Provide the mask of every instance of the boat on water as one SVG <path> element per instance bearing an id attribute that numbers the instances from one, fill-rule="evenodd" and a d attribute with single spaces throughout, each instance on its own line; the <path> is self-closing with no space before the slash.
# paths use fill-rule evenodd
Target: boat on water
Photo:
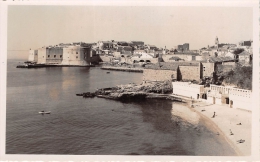
<path id="1" fill-rule="evenodd" d="M 50 114 L 52 112 L 50 111 L 45 111 L 47 112 L 43 111 L 40 111 L 39 114 Z"/>

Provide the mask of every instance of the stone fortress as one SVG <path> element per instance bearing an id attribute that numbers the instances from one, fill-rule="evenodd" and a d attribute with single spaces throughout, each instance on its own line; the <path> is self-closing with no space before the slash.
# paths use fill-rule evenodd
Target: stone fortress
<path id="1" fill-rule="evenodd" d="M 91 48 L 91 44 L 87 44 L 82 42 L 77 42 L 79 43 L 64 44 L 62 43 L 58 45 L 39 48 L 39 49 L 29 51 L 29 56 L 28 61 L 34 62 L 38 64 L 51 65 L 66 65 L 71 66 L 69 65 L 76 66 L 87 66 L 91 65 L 91 64 L 99 61 L 98 56 L 94 53 L 93 55 Z"/>

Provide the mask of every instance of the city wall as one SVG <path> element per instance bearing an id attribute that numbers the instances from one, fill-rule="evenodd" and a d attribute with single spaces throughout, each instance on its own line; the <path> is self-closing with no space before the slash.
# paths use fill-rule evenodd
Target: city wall
<path id="1" fill-rule="evenodd" d="M 144 69 L 143 72 L 143 80 L 146 81 L 172 81 L 172 79 L 177 79 L 177 71 L 169 70 L 158 70 L 148 69 Z"/>
<path id="2" fill-rule="evenodd" d="M 194 80 L 199 81 L 200 79 L 200 66 L 179 66 L 179 71 L 180 71 L 179 75 L 178 80 Z"/>

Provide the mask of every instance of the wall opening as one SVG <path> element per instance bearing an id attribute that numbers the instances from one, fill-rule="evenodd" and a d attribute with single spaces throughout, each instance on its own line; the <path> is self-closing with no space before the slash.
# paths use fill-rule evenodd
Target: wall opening
<path id="1" fill-rule="evenodd" d="M 229 98 L 225 98 L 226 104 L 229 104 Z"/>

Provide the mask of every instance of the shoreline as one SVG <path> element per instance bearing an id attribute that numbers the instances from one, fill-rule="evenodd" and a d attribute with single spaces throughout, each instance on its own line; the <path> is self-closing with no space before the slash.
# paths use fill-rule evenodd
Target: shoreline
<path id="1" fill-rule="evenodd" d="M 107 89 L 102 90 L 101 96 L 96 96 L 98 97 L 110 99 L 114 99 L 122 101 L 127 100 L 131 100 L 135 101 L 137 99 L 143 100 L 144 99 L 154 99 L 152 98 L 175 100 L 187 103 L 187 107 L 202 117 L 207 122 L 205 122 L 213 133 L 222 137 L 238 156 L 251 156 L 251 143 L 252 125 L 251 121 L 252 117 L 252 113 L 249 111 L 245 111 L 240 109 L 230 108 L 225 105 L 210 104 L 202 100 L 194 100 L 187 97 L 171 94 L 163 94 L 158 90 L 163 88 L 163 82 L 158 86 L 158 82 L 154 83 L 147 83 L 139 85 L 135 84 L 122 85 L 117 87 L 114 92 L 113 88 Z M 153 90 L 154 86 L 158 89 Z M 214 118 L 212 117 L 215 113 Z"/>
<path id="2" fill-rule="evenodd" d="M 208 103 L 202 102 L 196 102 L 198 103 L 194 103 L 195 107 L 190 109 L 195 112 L 199 114 L 207 123 L 210 127 L 212 132 L 217 133 L 225 139 L 227 143 L 231 146 L 237 154 L 237 156 L 250 156 L 251 154 L 251 118 L 238 118 L 244 115 L 244 113 L 248 113 L 245 115 L 249 117 L 251 116 L 251 112 L 247 112 L 239 109 L 231 109 L 225 106 L 219 105 L 209 105 Z M 242 139 L 246 141 L 243 143 L 238 143 L 237 141 L 239 140 Z M 214 118 L 211 117 L 215 111 L 216 113 L 216 117 Z M 231 130 L 234 135 L 230 135 L 230 130 Z M 238 123 L 242 123 L 242 125 L 237 125 Z M 206 110 L 202 112 L 201 110 Z"/>
<path id="3" fill-rule="evenodd" d="M 143 69 L 142 68 L 138 68 L 126 67 L 122 67 L 108 66 L 104 66 L 100 68 L 103 70 L 111 70 L 120 71 L 135 72 L 143 73 Z"/>
<path id="4" fill-rule="evenodd" d="M 185 104 L 187 108 L 196 113 L 201 117 L 206 127 L 214 134 L 221 136 L 227 143 L 234 151 L 236 154 L 236 156 L 251 156 L 251 122 L 247 121 L 248 118 L 251 121 L 250 115 L 251 117 L 251 112 L 245 111 L 238 109 L 231 109 L 225 106 L 219 105 L 215 105 L 211 104 L 201 101 L 196 101 L 192 104 L 186 100 L 187 102 L 179 101 Z M 158 99 L 169 100 L 169 98 L 165 97 L 169 95 L 156 95 L 158 94 L 150 95 L 152 97 L 145 97 L 148 99 Z M 114 99 L 105 95 L 103 96 L 96 96 L 98 97 L 108 99 Z M 242 139 L 246 141 L 243 143 L 238 143 L 237 141 Z M 243 116 L 245 112 L 248 117 L 240 118 L 239 117 Z M 216 117 L 212 118 L 213 112 L 216 112 Z M 230 129 L 235 134 L 230 136 Z M 242 123 L 242 125 L 237 125 L 238 123 Z M 179 102 L 175 100 L 172 102 Z M 205 110 L 203 112 L 200 110 Z M 225 114 L 225 116 L 221 115 Z M 193 107 L 190 106 L 193 105 Z"/>

